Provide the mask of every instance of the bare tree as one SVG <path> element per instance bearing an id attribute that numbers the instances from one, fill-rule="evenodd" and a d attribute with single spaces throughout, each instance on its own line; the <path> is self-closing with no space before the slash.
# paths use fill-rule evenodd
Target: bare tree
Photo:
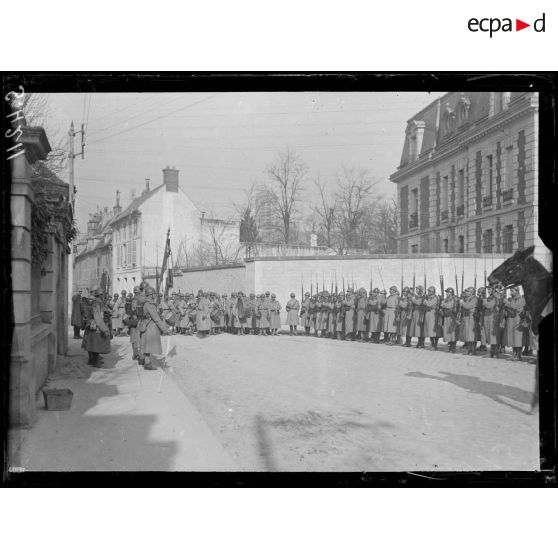
<path id="1" fill-rule="evenodd" d="M 313 207 L 316 218 L 317 224 L 322 233 L 325 244 L 331 248 L 333 247 L 337 224 L 337 215 L 338 203 L 334 195 L 328 192 L 327 187 L 318 176 L 314 181 L 319 193 L 319 204 Z"/>
<path id="2" fill-rule="evenodd" d="M 49 102 L 48 95 L 43 93 L 26 93 L 24 97 L 21 109 L 25 117 L 28 126 L 36 126 L 43 127 L 47 132 L 51 150 L 43 164 L 49 170 L 58 175 L 65 170 L 67 161 L 68 149 L 67 136 L 52 124 L 50 117 Z M 42 172 L 38 168 L 37 172 Z"/>
<path id="3" fill-rule="evenodd" d="M 379 203 L 375 209 L 374 214 L 373 224 L 371 232 L 371 239 L 374 245 L 374 250 L 383 253 L 397 253 L 398 217 L 398 208 L 396 199 L 393 198 L 388 200 L 384 200 Z"/>
<path id="4" fill-rule="evenodd" d="M 372 180 L 367 170 L 357 170 L 350 168 L 343 168 L 342 172 L 337 175 L 337 191 L 336 195 L 337 211 L 337 220 L 340 236 L 340 252 L 344 253 L 353 248 L 368 248 L 367 240 L 369 229 L 368 225 L 374 205 L 378 198 L 374 194 L 374 187 L 380 180 Z"/>
<path id="5" fill-rule="evenodd" d="M 303 183 L 307 170 L 306 166 L 297 154 L 288 148 L 287 150 L 278 156 L 277 160 L 268 167 L 266 173 L 269 179 L 268 183 L 262 186 L 261 190 L 264 194 L 274 217 L 280 222 L 283 243 L 288 244 L 292 237 L 291 233 L 293 221 L 301 194 L 304 187 Z"/>

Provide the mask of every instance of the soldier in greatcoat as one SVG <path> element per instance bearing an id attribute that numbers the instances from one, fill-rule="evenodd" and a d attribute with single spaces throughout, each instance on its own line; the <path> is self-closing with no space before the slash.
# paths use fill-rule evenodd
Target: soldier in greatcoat
<path id="1" fill-rule="evenodd" d="M 306 292 L 304 295 L 304 299 L 301 304 L 300 316 L 301 324 L 304 327 L 305 335 L 310 335 L 310 316 L 311 318 L 310 309 L 310 304 L 311 302 L 310 297 L 310 293 Z"/>
<path id="2" fill-rule="evenodd" d="M 360 288 L 357 293 L 356 301 L 357 327 L 357 334 L 359 337 L 361 342 L 365 342 L 368 336 L 367 329 L 368 321 L 367 294 L 365 288 Z"/>
<path id="3" fill-rule="evenodd" d="M 268 335 L 270 326 L 270 297 L 271 293 L 268 291 L 266 291 L 265 295 L 261 298 L 259 306 L 260 322 L 260 335 Z"/>
<path id="4" fill-rule="evenodd" d="M 411 324 L 410 331 L 411 337 L 417 337 L 418 340 L 416 348 L 425 348 L 424 343 L 425 336 L 424 333 L 424 306 L 423 304 L 425 296 L 422 286 L 416 286 L 415 292 L 411 298 L 412 312 Z"/>
<path id="5" fill-rule="evenodd" d="M 356 300 L 352 288 L 348 287 L 346 295 L 343 302 L 344 310 L 344 317 L 345 339 L 353 341 L 355 340 L 355 325 L 354 321 L 355 313 L 355 306 Z"/>
<path id="6" fill-rule="evenodd" d="M 230 306 L 227 293 L 223 293 L 221 297 L 221 302 L 223 313 L 224 331 L 230 332 Z"/>
<path id="7" fill-rule="evenodd" d="M 430 350 L 438 350 L 438 338 L 442 335 L 439 326 L 439 318 L 438 314 L 439 310 L 439 299 L 436 294 L 436 290 L 434 286 L 428 287 L 427 295 L 424 299 L 423 304 L 425 314 L 424 321 L 424 336 L 430 338 Z"/>
<path id="8" fill-rule="evenodd" d="M 490 346 L 490 358 L 498 358 L 498 346 L 502 343 L 503 331 L 500 324 L 501 322 L 501 304 L 493 289 L 488 287 L 487 292 L 487 296 L 483 303 L 483 324 L 486 337 L 486 341 Z"/>
<path id="9" fill-rule="evenodd" d="M 476 324 L 477 329 L 476 334 L 477 339 L 475 340 L 480 342 L 480 347 L 477 349 L 481 352 L 487 351 L 487 336 L 484 325 L 484 304 L 486 300 L 486 290 L 483 286 L 477 289 L 477 301 Z"/>
<path id="10" fill-rule="evenodd" d="M 403 287 L 402 294 L 398 304 L 398 331 L 401 339 L 401 343 L 406 347 L 411 347 L 412 334 L 411 333 L 412 311 L 411 296 L 412 298 L 412 291 L 410 287 Z"/>
<path id="11" fill-rule="evenodd" d="M 245 302 L 244 309 L 246 318 L 245 327 L 245 332 L 248 334 L 254 334 L 256 326 L 255 322 L 255 318 L 256 302 L 255 293 L 250 293 L 248 298 Z"/>
<path id="12" fill-rule="evenodd" d="M 137 329 L 140 317 L 138 314 L 138 303 L 141 303 L 141 313 L 143 310 L 144 294 L 138 285 L 133 288 L 133 295 L 131 300 L 127 301 L 126 306 L 127 309 L 124 321 L 128 327 L 129 337 L 132 348 L 132 359 L 138 361 L 142 359 L 139 349 L 139 333 Z"/>
<path id="13" fill-rule="evenodd" d="M 398 290 L 396 286 L 391 286 L 389 290 L 390 292 L 389 296 L 387 297 L 384 312 L 384 318 L 383 325 L 384 337 L 387 337 L 387 345 L 393 345 L 397 343 L 397 333 L 398 329 L 397 318 L 397 310 L 399 303 L 400 296 L 399 298 Z"/>
<path id="14" fill-rule="evenodd" d="M 210 324 L 211 320 L 210 315 L 209 301 L 204 292 L 200 289 L 198 292 L 196 314 L 196 328 L 199 336 L 204 337 L 210 332 Z"/>
<path id="15" fill-rule="evenodd" d="M 344 293 L 339 293 L 336 298 L 336 301 L 334 306 L 335 318 L 335 327 L 334 338 L 340 340 L 344 339 Z"/>
<path id="16" fill-rule="evenodd" d="M 368 329 L 370 333 L 370 341 L 376 344 L 380 342 L 381 326 L 381 314 L 382 308 L 380 290 L 376 288 L 371 292 L 367 302 L 367 306 L 369 315 L 368 320 Z"/>
<path id="17" fill-rule="evenodd" d="M 476 320 L 475 316 L 478 305 L 478 301 L 475 295 L 475 289 L 470 286 L 463 294 L 463 299 L 460 305 L 461 311 L 461 321 L 460 328 L 462 331 L 462 338 L 467 349 L 467 354 L 472 355 L 476 355 Z"/>
<path id="18" fill-rule="evenodd" d="M 308 310 L 309 317 L 308 318 L 308 333 L 310 336 L 312 328 L 315 330 L 316 311 L 317 299 L 318 298 L 316 294 L 313 294 L 310 299 Z"/>
<path id="19" fill-rule="evenodd" d="M 105 312 L 106 308 L 102 302 L 103 290 L 99 288 L 93 291 L 92 296 L 89 301 L 89 308 L 84 335 L 82 343 L 82 348 L 88 352 L 88 364 L 98 368 L 102 366 L 102 359 L 98 356 L 101 354 L 106 354 L 110 352 L 110 343 L 111 333 L 108 321 L 105 317 Z"/>
<path id="20" fill-rule="evenodd" d="M 143 316 L 138 325 L 138 329 L 140 336 L 140 350 L 142 354 L 142 360 L 145 370 L 155 370 L 151 356 L 153 354 L 163 354 L 160 335 L 169 333 L 169 328 L 161 318 L 157 310 L 156 297 L 155 289 L 151 287 L 146 287 L 144 291 Z"/>
<path id="21" fill-rule="evenodd" d="M 456 352 L 456 345 L 458 338 L 458 331 L 457 318 L 459 307 L 459 302 L 452 287 L 450 287 L 445 290 L 446 296 L 440 304 L 441 311 L 443 314 L 443 337 L 445 342 L 448 343 L 449 352 L 454 353 Z"/>
<path id="22" fill-rule="evenodd" d="M 332 339 L 336 337 L 337 310 L 337 297 L 333 292 L 329 299 L 328 306 L 328 310 L 329 314 L 328 325 L 327 336 Z"/>
<path id="23" fill-rule="evenodd" d="M 290 300 L 286 303 L 287 319 L 287 325 L 289 325 L 291 335 L 297 335 L 297 327 L 299 323 L 299 318 L 298 318 L 300 307 L 300 302 L 296 298 L 295 293 L 290 293 Z"/>
<path id="24" fill-rule="evenodd" d="M 80 333 L 83 323 L 82 315 L 80 310 L 81 294 L 77 291 L 72 297 L 72 303 L 71 324 L 73 327 L 74 332 L 73 339 L 82 339 Z"/>
<path id="25" fill-rule="evenodd" d="M 281 327 L 281 319 L 280 317 L 281 305 L 277 299 L 275 293 L 272 293 L 270 300 L 268 304 L 270 316 L 270 329 L 271 335 L 278 336 L 278 331 Z"/>
<path id="26" fill-rule="evenodd" d="M 185 334 L 188 327 L 187 306 L 185 295 L 179 293 L 175 307 L 177 314 L 177 318 L 175 326 L 177 333 L 181 334 Z"/>
<path id="27" fill-rule="evenodd" d="M 504 304 L 504 312 L 506 323 L 504 334 L 504 345 L 513 348 L 513 356 L 512 360 L 521 360 L 522 357 L 521 353 L 524 341 L 524 336 L 525 326 L 523 323 L 525 309 L 525 300 L 520 294 L 519 287 L 512 287 L 510 290 L 510 297 Z"/>

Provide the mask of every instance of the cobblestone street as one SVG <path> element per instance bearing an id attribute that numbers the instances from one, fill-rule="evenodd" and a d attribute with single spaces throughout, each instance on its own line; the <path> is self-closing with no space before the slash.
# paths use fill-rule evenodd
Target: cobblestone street
<path id="1" fill-rule="evenodd" d="M 396 347 L 287 336 L 262 338 L 251 336 L 238 337 L 225 334 L 202 339 L 174 335 L 171 340 L 178 352 L 172 360 L 171 376 L 196 407 L 240 470 L 267 471 L 302 471 L 509 470 L 537 470 L 539 466 L 538 415 L 529 413 L 535 367 L 532 363 L 449 354 L 444 350 L 436 352 Z"/>

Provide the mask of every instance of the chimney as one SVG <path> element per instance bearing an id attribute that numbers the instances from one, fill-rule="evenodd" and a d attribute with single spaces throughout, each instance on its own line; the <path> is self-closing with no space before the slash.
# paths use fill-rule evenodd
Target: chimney
<path id="1" fill-rule="evenodd" d="M 145 188 L 144 193 L 146 193 L 150 191 L 150 180 L 151 179 L 147 178 L 145 180 Z"/>
<path id="2" fill-rule="evenodd" d="M 116 202 L 114 207 L 113 208 L 113 212 L 114 216 L 118 215 L 121 211 L 120 200 L 120 191 L 118 190 L 116 190 Z"/>
<path id="3" fill-rule="evenodd" d="M 175 167 L 170 168 L 167 164 L 167 167 L 163 171 L 163 182 L 166 187 L 166 191 L 171 192 L 177 192 L 179 184 L 178 179 L 179 170 L 175 169 Z"/>

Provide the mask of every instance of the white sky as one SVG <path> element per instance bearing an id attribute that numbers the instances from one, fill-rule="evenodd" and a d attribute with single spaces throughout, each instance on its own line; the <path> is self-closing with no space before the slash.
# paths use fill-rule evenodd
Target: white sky
<path id="1" fill-rule="evenodd" d="M 199 207 L 223 217 L 232 215 L 232 203 L 241 201 L 245 188 L 264 179 L 265 168 L 287 146 L 295 150 L 307 164 L 309 170 L 305 197 L 308 204 L 317 193 L 310 179 L 319 173 L 323 179 L 332 181 L 342 165 L 369 169 L 371 176 L 381 180 L 378 189 L 387 196 L 395 194 L 395 185 L 389 181 L 389 175 L 395 171 L 400 159 L 406 121 L 442 93 L 410 92 L 285 92 L 195 93 L 49 94 L 50 117 L 48 133 L 65 133 L 72 119 L 78 130 L 82 121 L 87 123 L 85 160 L 76 157 L 75 180 L 78 191 L 76 198 L 78 225 L 83 231 L 89 214 L 99 206 L 114 206 L 116 189 L 121 191 L 121 205 L 128 205 L 132 187 L 138 195 L 144 187 L 145 178 L 151 178 L 151 188 L 162 184 L 162 170 L 167 164 L 180 170 L 180 186 Z M 81 148 L 76 135 L 76 152 Z"/>

